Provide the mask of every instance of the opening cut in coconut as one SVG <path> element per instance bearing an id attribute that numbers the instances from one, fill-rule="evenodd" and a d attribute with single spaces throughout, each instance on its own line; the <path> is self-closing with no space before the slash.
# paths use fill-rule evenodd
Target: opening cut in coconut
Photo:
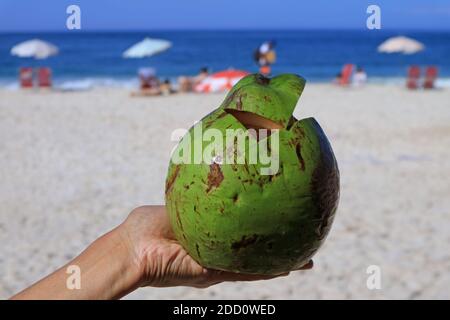
<path id="1" fill-rule="evenodd" d="M 230 114 L 234 117 L 243 125 L 248 129 L 253 129 L 257 130 L 261 129 L 265 129 L 269 130 L 274 129 L 283 129 L 283 126 L 271 120 L 258 115 L 254 113 L 232 109 L 225 109 L 226 112 Z"/>

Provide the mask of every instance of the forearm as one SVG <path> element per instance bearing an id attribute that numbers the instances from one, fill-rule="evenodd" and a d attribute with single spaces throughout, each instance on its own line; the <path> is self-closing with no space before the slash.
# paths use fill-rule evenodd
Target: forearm
<path id="1" fill-rule="evenodd" d="M 131 292 L 139 287 L 141 278 L 139 267 L 126 244 L 121 237 L 118 227 L 98 239 L 77 257 L 66 265 L 35 284 L 29 288 L 12 297 L 12 299 L 117 299 Z M 69 277 L 76 276 L 66 272 L 69 266 L 74 266 L 74 269 L 80 271 L 80 287 L 78 288 L 71 286 Z"/>
<path id="2" fill-rule="evenodd" d="M 95 241 L 75 259 L 37 283 L 12 297 L 12 299 L 115 299 L 120 298 L 141 286 L 150 285 L 161 287 L 176 286 L 188 286 L 203 288 L 225 281 L 250 281 L 271 279 L 279 275 L 252 275 L 206 269 L 195 261 L 174 238 L 164 206 L 143 206 L 133 210 L 123 224 Z M 75 275 L 69 272 L 74 269 L 80 271 L 78 281 L 73 282 Z M 311 269 L 312 261 L 306 265 L 301 269 Z"/>

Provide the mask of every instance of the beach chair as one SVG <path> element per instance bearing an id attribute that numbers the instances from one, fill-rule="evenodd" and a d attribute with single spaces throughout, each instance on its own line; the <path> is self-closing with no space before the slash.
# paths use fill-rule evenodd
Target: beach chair
<path id="1" fill-rule="evenodd" d="M 428 66 L 426 69 L 425 73 L 425 77 L 423 85 L 424 90 L 425 89 L 431 89 L 435 88 L 435 82 L 437 78 L 438 74 L 438 70 L 437 67 L 433 66 Z"/>
<path id="2" fill-rule="evenodd" d="M 31 67 L 23 67 L 19 69 L 19 79 L 21 88 L 32 88 L 33 86 L 33 71 Z"/>
<path id="3" fill-rule="evenodd" d="M 51 69 L 46 67 L 42 67 L 37 70 L 38 86 L 41 88 L 50 88 L 52 87 L 51 74 Z"/>
<path id="4" fill-rule="evenodd" d="M 346 86 L 350 84 L 351 79 L 354 67 L 353 64 L 345 64 L 343 67 L 341 72 L 341 76 L 339 80 L 339 85 Z"/>
<path id="5" fill-rule="evenodd" d="M 408 69 L 406 85 L 408 89 L 417 89 L 419 85 L 420 73 L 421 75 L 420 67 L 418 66 L 410 66 Z"/>

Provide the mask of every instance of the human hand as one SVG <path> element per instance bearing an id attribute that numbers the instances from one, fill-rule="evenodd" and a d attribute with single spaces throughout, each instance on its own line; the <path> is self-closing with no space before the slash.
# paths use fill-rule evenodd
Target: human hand
<path id="1" fill-rule="evenodd" d="M 167 214 L 164 206 L 143 206 L 133 210 L 125 221 L 118 229 L 127 246 L 132 254 L 133 260 L 139 270 L 141 282 L 139 286 L 167 287 L 174 286 L 189 286 L 203 288 L 226 281 L 246 281 L 265 280 L 288 275 L 288 273 L 280 275 L 249 275 L 208 269 L 203 267 L 193 260 L 176 240 L 172 232 Z M 312 260 L 299 270 L 311 269 L 313 265 Z"/>
<path id="2" fill-rule="evenodd" d="M 260 275 L 249 275 L 206 269 L 193 260 L 174 238 L 164 206 L 144 206 L 135 209 L 121 225 L 102 236 L 95 241 L 77 257 L 59 269 L 30 287 L 13 296 L 12 299 L 116 299 L 124 296 L 142 286 L 166 287 L 173 286 L 189 286 L 203 288 L 225 281 L 245 281 L 264 280 L 288 274 L 274 276 Z M 73 277 L 66 272 L 68 266 L 75 266 L 81 272 L 79 276 L 80 286 L 77 290 L 71 290 L 67 285 L 68 277 Z M 310 269 L 313 265 L 311 260 L 302 269 Z"/>

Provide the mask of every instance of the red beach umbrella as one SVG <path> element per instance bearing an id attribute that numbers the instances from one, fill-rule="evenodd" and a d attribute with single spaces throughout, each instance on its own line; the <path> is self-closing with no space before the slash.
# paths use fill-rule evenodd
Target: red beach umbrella
<path id="1" fill-rule="evenodd" d="M 249 74 L 248 72 L 242 70 L 228 69 L 212 74 L 203 80 L 198 84 L 194 87 L 194 91 L 199 93 L 220 92 L 226 91 L 231 89 L 240 79 Z"/>

